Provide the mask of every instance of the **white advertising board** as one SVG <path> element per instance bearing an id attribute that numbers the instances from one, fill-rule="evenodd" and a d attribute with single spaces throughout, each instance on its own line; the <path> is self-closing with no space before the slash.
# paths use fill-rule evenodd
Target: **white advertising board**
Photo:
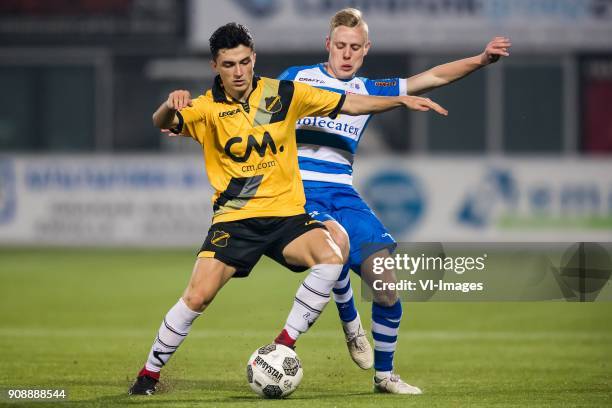
<path id="1" fill-rule="evenodd" d="M 538 241 L 543 242 L 612 241 L 612 163 L 608 160 L 581 160 L 556 158 L 502 159 L 460 159 L 456 158 L 418 159 L 404 157 L 386 158 L 358 161 L 354 175 L 355 185 L 398 241 L 438 241 L 523 242 Z"/>
<path id="2" fill-rule="evenodd" d="M 24 157 L 0 159 L 0 243 L 9 244 L 93 245 L 178 246 L 198 246 L 203 240 L 210 224 L 212 190 L 206 178 L 201 156 L 167 157 L 119 156 L 115 157 L 55 156 L 51 157 Z"/>
<path id="3" fill-rule="evenodd" d="M 457 158 L 416 158 L 408 156 L 357 159 L 354 177 L 355 186 L 398 241 L 495 242 L 612 242 L 612 163 L 608 160 L 586 160 L 551 158 L 507 159 Z M 211 197 L 213 192 L 208 183 L 201 156 L 120 156 L 113 157 L 87 156 L 42 156 L 0 157 L 0 245 L 38 244 L 49 245 L 198 247 L 202 243 L 211 221 Z"/>
<path id="4" fill-rule="evenodd" d="M 371 38 L 376 49 L 391 51 L 406 50 L 437 51 L 465 51 L 482 48 L 492 36 L 503 35 L 511 37 L 516 50 L 570 51 L 575 50 L 612 50 L 612 3 L 608 0 L 229 0 L 225 1 L 191 0 L 188 13 L 189 23 L 188 41 L 195 49 L 208 50 L 208 38 L 219 25 L 234 21 L 247 25 L 254 34 L 257 49 L 269 51 L 322 51 L 331 16 L 343 7 L 355 7 L 362 10 L 370 27 Z"/>

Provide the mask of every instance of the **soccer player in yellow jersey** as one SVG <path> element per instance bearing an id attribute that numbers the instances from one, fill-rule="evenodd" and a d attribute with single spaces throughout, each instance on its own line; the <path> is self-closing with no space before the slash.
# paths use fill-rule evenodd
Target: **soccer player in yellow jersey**
<path id="1" fill-rule="evenodd" d="M 339 113 L 354 115 L 381 112 L 401 106 L 420 111 L 433 110 L 444 115 L 448 114 L 442 107 L 428 99 L 410 96 L 384 97 L 340 94 L 318 89 L 303 84 L 254 76 L 255 57 L 253 39 L 245 27 L 234 22 L 218 28 L 210 38 L 212 67 L 217 73 L 212 89 L 194 100 L 186 90 L 173 91 L 153 115 L 153 122 L 157 127 L 192 137 L 202 145 L 209 180 L 216 192 L 213 197 L 213 222 L 195 263 L 191 278 L 182 296 L 165 316 L 146 362 L 128 393 L 149 395 L 154 393 L 160 371 L 188 334 L 193 322 L 207 307 L 221 288 L 233 277 L 246 277 L 263 254 L 294 271 L 311 270 L 298 289 L 284 329 L 276 341 L 289 346 L 314 323 L 329 300 L 331 291 L 342 269 L 343 257 L 322 223 L 311 218 L 304 210 L 305 199 L 298 165 L 295 126 L 297 120 L 305 116 L 336 117 Z"/>

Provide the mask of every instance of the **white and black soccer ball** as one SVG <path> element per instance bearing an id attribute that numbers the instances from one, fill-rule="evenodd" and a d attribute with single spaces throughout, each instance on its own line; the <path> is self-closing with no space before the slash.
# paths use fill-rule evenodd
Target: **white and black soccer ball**
<path id="1" fill-rule="evenodd" d="M 254 392 L 266 398 L 282 398 L 287 396 L 296 390 L 303 377 L 303 372 L 301 362 L 294 350 L 285 346 L 277 344 L 269 344 L 256 350 L 251 356 L 248 361 L 246 372 L 249 385 Z"/>

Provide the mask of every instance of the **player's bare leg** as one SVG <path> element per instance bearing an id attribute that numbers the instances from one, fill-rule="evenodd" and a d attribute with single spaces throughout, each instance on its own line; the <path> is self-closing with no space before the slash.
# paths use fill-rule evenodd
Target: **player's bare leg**
<path id="1" fill-rule="evenodd" d="M 373 351 L 361 322 L 360 316 L 354 304 L 353 293 L 350 282 L 350 267 L 347 263 L 348 261 L 350 248 L 348 235 L 343 226 L 336 221 L 330 220 L 323 222 L 334 241 L 340 248 L 343 256 L 344 266 L 340 276 L 335 285 L 333 290 L 334 300 L 337 306 L 349 353 L 353 361 L 362 369 L 368 369 L 372 367 L 374 362 Z"/>
<path id="2" fill-rule="evenodd" d="M 393 373 L 393 361 L 402 313 L 401 303 L 395 290 L 375 290 L 373 284 L 375 280 L 381 280 L 386 283 L 398 282 L 393 269 L 385 269 L 382 274 L 375 274 L 373 266 L 375 258 L 385 258 L 390 256 L 389 251 L 385 249 L 369 256 L 361 265 L 361 278 L 369 285 L 373 293 L 372 318 L 372 334 L 374 339 L 375 351 L 374 365 L 376 372 L 374 378 L 374 389 L 378 392 L 397 394 L 421 394 L 422 392 L 419 388 L 406 383 L 397 374 Z"/>
<path id="3" fill-rule="evenodd" d="M 144 367 L 139 373 L 135 382 L 129 390 L 129 394 L 151 395 L 155 392 L 155 388 L 159 378 L 161 369 L 175 352 L 188 334 L 194 321 L 211 303 L 219 291 L 235 273 L 235 269 L 214 258 L 198 258 L 194 266 L 190 280 L 181 298 L 169 311 L 163 320 Z"/>
<path id="4" fill-rule="evenodd" d="M 344 263 L 348 262 L 350 246 L 348 234 L 342 225 L 336 221 L 329 220 L 323 222 L 329 233 L 334 243 L 338 246 Z"/>
<path id="5" fill-rule="evenodd" d="M 293 305 L 283 330 L 275 340 L 275 342 L 289 347 L 293 347 L 298 337 L 309 329 L 319 316 L 329 301 L 331 291 L 341 272 L 343 263 L 341 251 L 332 239 L 328 231 L 318 227 L 303 234 L 288 244 L 283 250 L 283 256 L 289 264 L 308 266 L 310 271 L 298 289 L 294 301 Z"/>
<path id="6" fill-rule="evenodd" d="M 209 305 L 220 290 L 229 280 L 234 275 L 236 268 L 228 265 L 214 258 L 198 258 L 194 266 L 193 272 L 187 287 L 184 292 L 182 298 L 186 304 L 190 309 L 201 313 Z"/>

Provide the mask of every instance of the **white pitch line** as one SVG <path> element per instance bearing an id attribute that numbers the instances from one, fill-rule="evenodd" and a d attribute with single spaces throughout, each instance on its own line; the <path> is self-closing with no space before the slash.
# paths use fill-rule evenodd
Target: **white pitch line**
<path id="1" fill-rule="evenodd" d="M 407 340 L 437 340 L 441 341 L 456 340 L 555 340 L 563 339 L 574 340 L 612 340 L 612 332 L 557 331 L 535 332 L 492 331 L 488 332 L 472 331 L 424 331 L 412 332 L 408 330 L 400 332 L 400 338 Z M 22 328 L 10 327 L 8 328 L 0 328 L 0 338 L 6 337 L 19 338 L 34 338 L 39 337 L 54 338 L 72 338 L 91 337 L 114 338 L 151 337 L 155 335 L 155 329 L 148 330 L 142 329 L 82 328 L 69 328 L 65 329 L 26 327 Z M 189 334 L 189 338 L 215 338 L 238 337 L 269 337 L 275 335 L 275 330 L 222 330 L 216 329 L 208 330 L 204 327 L 197 328 Z M 313 338 L 328 338 L 343 337 L 342 330 L 315 330 L 304 335 Z"/>

